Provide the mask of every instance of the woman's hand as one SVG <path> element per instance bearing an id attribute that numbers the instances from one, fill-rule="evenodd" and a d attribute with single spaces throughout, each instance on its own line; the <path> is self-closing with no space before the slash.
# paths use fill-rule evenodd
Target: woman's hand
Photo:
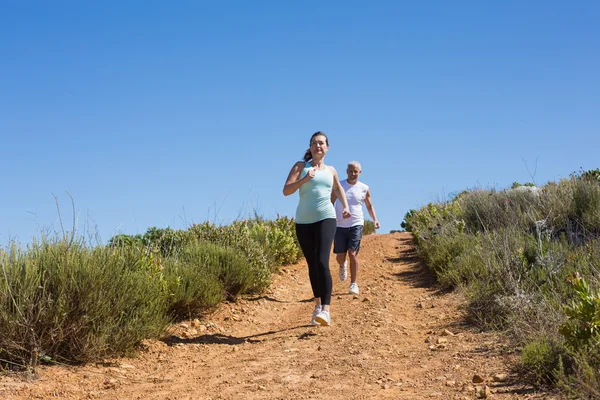
<path id="1" fill-rule="evenodd" d="M 346 219 L 350 218 L 351 216 L 351 214 L 348 208 L 347 207 L 343 209 L 342 214 L 343 218 Z"/>
<path id="2" fill-rule="evenodd" d="M 316 173 L 316 172 L 315 168 L 309 168 L 305 177 L 306 181 L 308 181 L 314 177 Z"/>
<path id="3" fill-rule="evenodd" d="M 315 172 L 314 168 L 309 168 L 307 175 L 302 178 L 300 176 L 305 164 L 304 162 L 300 161 L 295 164 L 292 168 L 284 185 L 283 192 L 284 196 L 288 196 L 296 192 L 300 187 L 311 179 L 315 177 Z"/>

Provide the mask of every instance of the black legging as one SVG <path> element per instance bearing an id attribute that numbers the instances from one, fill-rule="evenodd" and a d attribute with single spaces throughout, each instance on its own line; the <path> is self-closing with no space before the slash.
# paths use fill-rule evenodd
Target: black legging
<path id="1" fill-rule="evenodd" d="M 333 217 L 310 224 L 296 224 L 296 232 L 299 242 L 308 265 L 310 281 L 314 297 L 321 298 L 321 305 L 330 305 L 332 289 L 332 280 L 329 268 L 329 259 L 332 245 L 336 229 L 336 221 Z"/>

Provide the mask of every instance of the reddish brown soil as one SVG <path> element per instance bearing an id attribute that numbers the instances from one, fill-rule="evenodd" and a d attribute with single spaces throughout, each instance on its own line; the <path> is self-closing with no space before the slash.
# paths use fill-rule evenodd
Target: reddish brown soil
<path id="1" fill-rule="evenodd" d="M 225 304 L 207 318 L 173 326 L 170 336 L 161 341 L 147 341 L 142 352 L 134 359 L 119 359 L 80 367 L 42 366 L 36 378 L 8 375 L 0 376 L 0 399 L 11 399 L 283 399 L 475 399 L 487 388 L 487 397 L 493 399 L 552 399 L 559 398 L 527 386 L 513 369 L 518 357 L 501 335 L 483 332 L 466 322 L 461 307 L 463 300 L 457 293 L 439 291 L 433 278 L 415 257 L 409 233 L 384 234 L 364 237 L 361 253 L 360 296 L 348 295 L 348 282 L 339 282 L 335 258 L 331 259 L 334 290 L 331 309 L 332 323 L 331 327 L 314 327 L 309 324 L 313 307 L 305 263 L 281 268 L 268 292 L 263 296 Z M 496 374 L 506 374 L 505 382 L 493 382 Z M 484 380 L 480 383 L 472 383 L 475 374 Z"/>

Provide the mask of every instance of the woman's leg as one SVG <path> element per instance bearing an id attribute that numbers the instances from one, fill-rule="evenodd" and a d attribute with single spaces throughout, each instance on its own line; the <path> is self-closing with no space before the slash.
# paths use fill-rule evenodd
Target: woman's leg
<path id="1" fill-rule="evenodd" d="M 319 221 L 315 234 L 316 238 L 317 254 L 316 268 L 318 275 L 318 291 L 320 294 L 323 310 L 328 311 L 331 300 L 332 288 L 332 280 L 329 265 L 329 261 L 331 249 L 336 229 L 336 220 L 332 218 Z"/>
<path id="2" fill-rule="evenodd" d="M 314 224 L 296 224 L 296 234 L 301 248 L 308 265 L 309 277 L 313 294 L 316 300 L 320 302 L 319 278 L 317 268 L 317 254 L 316 227 L 318 223 Z"/>

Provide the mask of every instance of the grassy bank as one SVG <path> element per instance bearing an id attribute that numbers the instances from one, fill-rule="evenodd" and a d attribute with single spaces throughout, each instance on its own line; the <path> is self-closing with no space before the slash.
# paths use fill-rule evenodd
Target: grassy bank
<path id="1" fill-rule="evenodd" d="M 105 246 L 89 246 L 81 238 L 40 238 L 24 249 L 13 243 L 0 252 L 0 369 L 33 369 L 42 362 L 80 363 L 133 353 L 143 339 L 161 337 L 170 322 L 200 315 L 225 300 L 232 300 L 241 295 L 261 292 L 270 285 L 272 274 L 278 266 L 296 262 L 301 254 L 295 235 L 293 220 L 283 217 L 272 221 L 259 218 L 235 222 L 227 227 L 206 223 L 181 230 L 151 228 L 143 235 L 117 235 Z"/>
<path id="2" fill-rule="evenodd" d="M 572 175 L 570 179 L 549 183 L 541 187 L 515 184 L 509 190 L 471 190 L 462 192 L 449 201 L 430 205 L 408 212 L 402 226 L 414 234 L 418 254 L 436 274 L 441 284 L 461 290 L 467 296 L 470 317 L 484 326 L 507 331 L 522 348 L 522 367 L 534 383 L 559 385 L 567 392 L 596 396 L 600 391 L 600 248 L 600 171 L 594 170 Z"/>

